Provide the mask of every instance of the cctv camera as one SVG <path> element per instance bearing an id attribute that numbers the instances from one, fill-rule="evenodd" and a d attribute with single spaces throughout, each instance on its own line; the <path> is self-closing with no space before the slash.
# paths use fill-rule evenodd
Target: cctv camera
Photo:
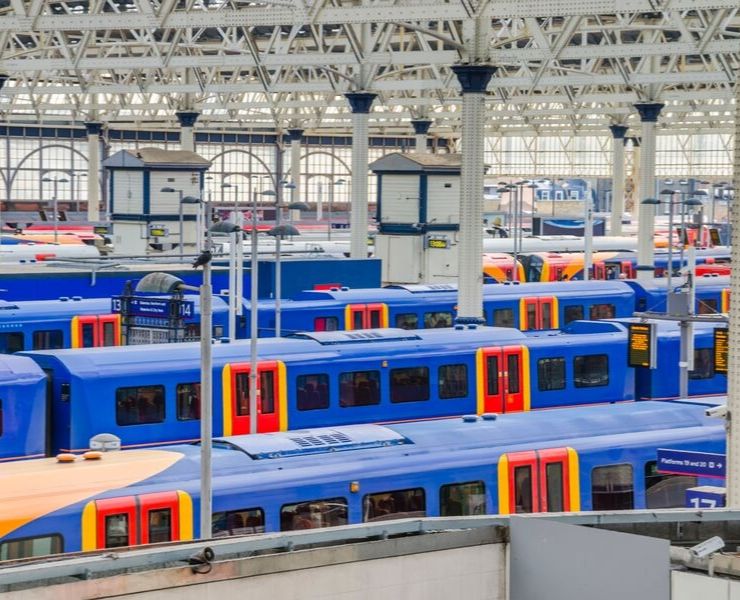
<path id="1" fill-rule="evenodd" d="M 726 419 L 728 413 L 726 404 L 720 406 L 716 406 L 705 409 L 705 415 L 708 417 L 723 419 Z"/>
<path id="2" fill-rule="evenodd" d="M 694 558 L 705 558 L 714 553 L 722 550 L 725 544 L 723 539 L 719 536 L 715 536 L 690 548 L 689 551 Z"/>

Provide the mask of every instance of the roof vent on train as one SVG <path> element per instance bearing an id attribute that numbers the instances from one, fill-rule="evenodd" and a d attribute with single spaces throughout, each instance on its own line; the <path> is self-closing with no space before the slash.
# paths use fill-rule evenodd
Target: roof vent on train
<path id="1" fill-rule="evenodd" d="M 334 452 L 412 444 L 411 440 L 388 428 L 376 425 L 357 425 L 338 428 L 328 428 L 301 430 L 257 436 L 243 435 L 213 439 L 217 446 L 226 447 L 243 452 L 255 460 L 273 459 L 294 456 L 322 454 Z"/>
<path id="2" fill-rule="evenodd" d="M 82 301 L 82 296 L 72 296 L 72 301 Z"/>
<path id="3" fill-rule="evenodd" d="M 67 302 L 71 299 L 67 296 L 61 296 L 60 298 L 59 296 L 59 301 L 63 302 Z"/>
<path id="4" fill-rule="evenodd" d="M 19 308 L 18 305 L 13 303 L 1 300 L 0 301 L 0 310 L 16 310 Z"/>
<path id="5" fill-rule="evenodd" d="M 387 329 L 314 332 L 304 332 L 293 334 L 289 337 L 301 339 L 311 339 L 323 345 L 331 345 L 348 344 L 364 342 L 405 341 L 421 340 L 419 335 L 410 331 L 398 328 L 389 328 Z"/>
<path id="6" fill-rule="evenodd" d="M 391 289 L 403 289 L 413 294 L 435 292 L 444 292 L 457 291 L 457 285 L 453 284 L 396 284 L 387 286 L 385 286 Z"/>

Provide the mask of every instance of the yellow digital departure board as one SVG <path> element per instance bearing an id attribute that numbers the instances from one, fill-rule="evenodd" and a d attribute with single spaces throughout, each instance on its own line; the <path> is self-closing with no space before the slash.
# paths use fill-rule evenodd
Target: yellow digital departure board
<path id="1" fill-rule="evenodd" d="M 633 323 L 629 325 L 628 363 L 630 367 L 656 368 L 656 358 L 657 354 L 655 346 L 656 342 L 655 329 L 655 324 L 637 323 Z"/>
<path id="2" fill-rule="evenodd" d="M 725 328 L 719 328 L 714 330 L 714 370 L 715 374 L 728 374 L 729 337 L 729 329 Z"/>

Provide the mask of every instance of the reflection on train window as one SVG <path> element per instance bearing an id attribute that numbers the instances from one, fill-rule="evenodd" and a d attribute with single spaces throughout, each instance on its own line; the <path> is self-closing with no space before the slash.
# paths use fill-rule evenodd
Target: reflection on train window
<path id="1" fill-rule="evenodd" d="M 522 466 L 518 466 L 514 468 L 515 503 L 515 513 L 530 513 L 533 511 L 532 482 L 532 468 L 529 464 Z"/>
<path id="2" fill-rule="evenodd" d="M 463 364 L 456 364 L 452 365 L 444 365 L 439 367 L 438 372 L 439 396 L 442 399 L 460 398 L 468 396 L 467 365 Z"/>
<path id="3" fill-rule="evenodd" d="M 538 329 L 537 322 L 537 304 L 533 302 L 526 304 L 526 317 L 527 329 Z"/>
<path id="4" fill-rule="evenodd" d="M 694 369 L 689 372 L 689 378 L 694 380 L 705 379 L 710 379 L 714 377 L 714 357 L 712 348 L 696 348 L 694 351 Z"/>
<path id="5" fill-rule="evenodd" d="M 592 485 L 592 506 L 594 511 L 609 510 L 630 510 L 634 508 L 634 491 L 632 466 L 628 464 L 599 467 L 594 468 L 591 475 Z"/>
<path id="6" fill-rule="evenodd" d="M 390 383 L 391 403 L 397 403 L 423 401 L 428 400 L 430 396 L 429 389 L 429 369 L 426 367 L 411 367 L 407 368 L 392 369 L 390 372 Z"/>
<path id="7" fill-rule="evenodd" d="M 116 328 L 116 324 L 111 322 L 102 322 L 103 332 L 103 346 L 116 346 L 116 338 L 115 334 Z"/>
<path id="8" fill-rule="evenodd" d="M 0 561 L 20 559 L 39 556 L 58 554 L 63 552 L 63 539 L 61 535 L 56 534 L 45 536 L 31 537 L 9 541 L 0 544 Z"/>
<path id="9" fill-rule="evenodd" d="M 396 315 L 395 320 L 395 326 L 402 329 L 409 330 L 418 329 L 418 315 L 414 313 L 402 313 Z"/>
<path id="10" fill-rule="evenodd" d="M 150 510 L 148 514 L 148 527 L 149 543 L 167 542 L 172 540 L 172 516 L 170 508 L 161 508 L 163 509 Z"/>
<path id="11" fill-rule="evenodd" d="M 128 514 L 124 513 L 120 514 L 108 515 L 105 518 L 105 548 L 125 547 L 129 545 L 129 531 Z"/>
<path id="12" fill-rule="evenodd" d="M 581 305 L 573 305 L 564 307 L 564 320 L 565 324 L 569 323 L 576 320 L 582 320 L 584 317 L 584 307 Z"/>
<path id="13" fill-rule="evenodd" d="M 340 406 L 344 407 L 361 406 L 379 404 L 380 400 L 380 391 L 379 387 L 380 376 L 379 371 L 357 371 L 351 372 L 341 373 L 339 378 L 340 386 Z"/>
<path id="14" fill-rule="evenodd" d="M 599 319 L 605 319 L 614 318 L 616 314 L 615 305 L 613 304 L 595 304 L 590 306 L 590 319 L 596 320 Z"/>
<path id="15" fill-rule="evenodd" d="M 514 317 L 514 313 L 513 309 L 507 308 L 505 309 L 497 309 L 493 310 L 493 326 L 500 327 L 506 327 L 511 328 L 515 327 Z"/>
<path id="16" fill-rule="evenodd" d="M 432 312 L 424 314 L 424 328 L 439 328 L 452 327 L 453 317 L 452 312 Z"/>
<path id="17" fill-rule="evenodd" d="M 457 516 L 478 515 L 486 513 L 485 486 L 482 481 L 475 481 L 466 483 L 443 485 L 440 489 L 440 516 Z"/>
<path id="18" fill-rule="evenodd" d="M 646 508 L 680 508 L 685 506 L 685 493 L 687 489 L 697 485 L 697 477 L 681 475 L 672 475 L 657 473 L 657 461 L 650 461 L 645 464 L 645 472 Z"/>
<path id="19" fill-rule="evenodd" d="M 41 330 L 33 332 L 33 350 L 56 349 L 60 349 L 64 347 L 64 342 L 62 330 Z"/>
<path id="20" fill-rule="evenodd" d="M 309 410 L 324 409 L 329 407 L 329 378 L 327 374 L 313 374 L 311 375 L 301 375 L 296 378 L 297 400 L 297 406 L 298 410 Z"/>
<path id="21" fill-rule="evenodd" d="M 542 320 L 542 329 L 553 329 L 552 308 L 552 301 L 543 299 L 541 304 Z"/>
<path id="22" fill-rule="evenodd" d="M 281 531 L 302 530 L 346 525 L 348 521 L 347 499 L 341 498 L 335 498 L 284 505 L 281 509 L 280 517 Z"/>
<path id="23" fill-rule="evenodd" d="M 576 387 L 594 387 L 605 386 L 609 384 L 609 375 L 608 356 L 604 354 L 577 356 L 574 359 L 574 382 Z"/>
<path id="24" fill-rule="evenodd" d="M 379 493 L 365 495 L 363 501 L 363 521 L 366 522 L 397 519 L 422 517 L 426 516 L 425 499 L 425 493 L 423 487 L 405 490 Z"/>
<path id="25" fill-rule="evenodd" d="M 200 418 L 200 383 L 188 383 L 186 384 L 178 384 L 176 389 L 177 405 L 177 420 L 196 420 Z"/>
<path id="26" fill-rule="evenodd" d="M 713 314 L 718 312 L 718 304 L 716 299 L 697 299 L 696 313 L 701 314 Z"/>
<path id="27" fill-rule="evenodd" d="M 538 389 L 541 391 L 549 391 L 565 389 L 565 358 L 560 357 L 548 358 L 539 359 L 537 364 L 538 382 Z"/>
<path id="28" fill-rule="evenodd" d="M 21 332 L 9 332 L 5 333 L 0 333 L 0 353 L 6 354 L 18 352 L 24 350 L 24 334 Z"/>
<path id="29" fill-rule="evenodd" d="M 259 375 L 259 385 L 260 387 L 258 396 L 260 404 L 259 411 L 262 414 L 273 414 L 275 411 L 275 394 L 274 371 L 258 371 Z M 249 416 L 249 404 L 250 388 L 249 373 L 242 372 L 236 374 L 235 382 L 236 410 L 236 416 Z"/>
<path id="30" fill-rule="evenodd" d="M 510 394 L 520 393 L 520 356 L 517 354 L 509 354 L 506 356 L 507 362 L 507 374 L 508 378 L 507 385 L 507 392 Z"/>
<path id="31" fill-rule="evenodd" d="M 196 323 L 190 323 L 185 325 L 185 341 L 198 341 L 200 338 L 200 325 Z M 104 344 L 107 345 L 114 345 L 112 344 Z"/>
<path id="32" fill-rule="evenodd" d="M 339 328 L 339 322 L 337 317 L 316 317 L 314 320 L 314 331 L 337 331 Z"/>
<path id="33" fill-rule="evenodd" d="M 116 421 L 118 425 L 129 425 L 164 422 L 165 415 L 164 386 L 156 386 L 125 387 L 116 389 Z"/>
<path id="34" fill-rule="evenodd" d="M 251 508 L 213 513 L 212 518 L 212 526 L 213 538 L 239 535 L 265 533 L 265 524 L 264 511 L 260 508 Z"/>
<path id="35" fill-rule="evenodd" d="M 548 512 L 562 512 L 564 508 L 563 464 L 559 462 L 546 463 L 545 469 L 547 502 L 547 508 Z"/>

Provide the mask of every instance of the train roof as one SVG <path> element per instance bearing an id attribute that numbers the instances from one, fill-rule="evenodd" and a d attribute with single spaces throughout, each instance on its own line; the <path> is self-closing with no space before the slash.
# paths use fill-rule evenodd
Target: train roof
<path id="1" fill-rule="evenodd" d="M 0 385 L 27 382 L 33 382 L 45 379 L 45 375 L 41 368 L 30 358 L 14 355 L 0 354 Z"/>

